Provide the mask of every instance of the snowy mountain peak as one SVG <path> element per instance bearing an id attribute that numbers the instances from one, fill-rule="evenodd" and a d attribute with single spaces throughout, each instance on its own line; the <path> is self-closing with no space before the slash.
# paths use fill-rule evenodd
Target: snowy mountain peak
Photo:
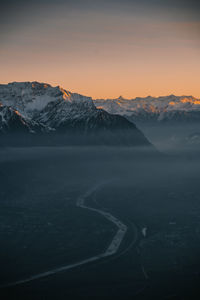
<path id="1" fill-rule="evenodd" d="M 125 100 L 125 98 L 124 97 L 120 95 L 117 99 L 120 100 Z"/>
<path id="2" fill-rule="evenodd" d="M 32 115 L 41 111 L 51 102 L 60 102 L 64 101 L 70 104 L 76 103 L 80 105 L 91 107 L 95 110 L 95 107 L 90 97 L 86 97 L 81 95 L 72 93 L 66 90 L 59 86 L 53 87 L 49 84 L 45 83 L 41 83 L 34 81 L 36 82 L 13 82 L 8 84 L 0 85 L 0 102 L 4 105 L 11 106 L 22 114 L 28 117 L 32 117 Z"/>
<path id="3" fill-rule="evenodd" d="M 0 84 L 0 102 L 1 112 L 0 127 L 9 129 L 9 122 L 11 122 L 14 117 L 18 119 L 18 122 L 26 123 L 30 129 L 31 133 L 39 128 L 43 131 L 50 131 L 55 130 L 55 128 L 73 120 L 82 119 L 95 114 L 97 110 L 91 98 L 74 93 L 68 91 L 59 86 L 53 87 L 50 84 L 33 81 L 35 82 L 14 82 L 7 84 Z"/>

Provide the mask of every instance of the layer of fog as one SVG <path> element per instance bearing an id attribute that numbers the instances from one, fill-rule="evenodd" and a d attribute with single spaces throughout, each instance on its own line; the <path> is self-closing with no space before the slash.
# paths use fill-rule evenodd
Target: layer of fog
<path id="1" fill-rule="evenodd" d="M 20 177 L 20 165 L 27 169 L 30 163 L 37 172 L 42 171 L 47 178 L 51 174 L 52 179 L 64 176 L 68 177 L 72 176 L 77 183 L 88 178 L 90 185 L 99 180 L 114 178 L 114 179 L 127 182 L 130 181 L 143 186 L 155 183 L 158 186 L 160 181 L 166 182 L 172 178 L 177 178 L 198 177 L 199 171 L 199 165 L 200 161 L 197 156 L 190 155 L 186 156 L 177 154 L 171 155 L 167 154 L 147 148 L 121 147 L 79 147 L 48 147 L 2 148 L 0 151 L 1 177 L 3 178 L 4 174 L 4 169 L 7 165 L 18 168 L 17 172 Z M 46 174 L 46 169 L 49 169 L 53 173 Z M 29 172 L 33 172 L 32 168 Z"/>
<path id="2" fill-rule="evenodd" d="M 200 150 L 200 123 L 186 123 L 182 122 L 178 123 L 174 122 L 158 123 L 148 123 L 138 123 L 137 125 L 143 132 L 150 142 L 154 144 L 156 148 L 165 153 L 176 154 L 194 154 Z"/>

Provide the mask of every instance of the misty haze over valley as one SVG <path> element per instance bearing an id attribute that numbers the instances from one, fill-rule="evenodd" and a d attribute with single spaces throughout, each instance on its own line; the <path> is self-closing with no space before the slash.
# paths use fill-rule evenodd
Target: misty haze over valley
<path id="1" fill-rule="evenodd" d="M 134 299 L 156 300 L 167 299 L 179 300 L 200 299 L 200 266 L 199 256 L 200 246 L 200 160 L 199 156 L 200 136 L 200 100 L 191 96 L 176 96 L 137 98 L 128 100 L 121 97 L 114 99 L 94 99 L 70 92 L 60 87 L 37 82 L 16 82 L 0 86 L 0 174 L 1 178 L 0 203 L 0 237 L 1 241 L 0 260 L 0 295 L 5 299 Z"/>

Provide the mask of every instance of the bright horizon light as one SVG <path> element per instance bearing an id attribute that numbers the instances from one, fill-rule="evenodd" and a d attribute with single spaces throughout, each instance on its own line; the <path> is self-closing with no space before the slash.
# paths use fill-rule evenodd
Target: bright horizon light
<path id="1" fill-rule="evenodd" d="M 189 10 L 184 0 L 181 7 L 178 6 L 178 0 L 176 0 L 168 6 L 155 4 L 155 0 L 127 1 L 122 2 L 110 0 L 106 2 L 102 1 L 101 6 L 98 1 L 85 1 L 85 7 L 80 0 L 72 1 L 50 0 L 46 6 L 46 0 L 25 2 L 20 0 L 21 6 L 12 10 L 5 5 L 4 16 L 1 20 L 1 37 L 0 60 L 1 69 L 0 76 L 0 83 L 6 83 L 16 81 L 37 81 L 61 86 L 67 90 L 96 98 L 117 98 L 120 94 L 125 98 L 145 97 L 150 95 L 155 97 L 172 94 L 179 95 L 191 95 L 200 99 L 199 75 L 200 65 L 200 21 L 196 15 L 194 9 Z"/>

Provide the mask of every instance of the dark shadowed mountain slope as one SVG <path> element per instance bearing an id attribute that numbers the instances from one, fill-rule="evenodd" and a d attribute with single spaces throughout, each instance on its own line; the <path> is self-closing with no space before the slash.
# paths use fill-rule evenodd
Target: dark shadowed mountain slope
<path id="1" fill-rule="evenodd" d="M 26 133 L 31 132 L 31 130 L 26 120 L 15 110 L 12 107 L 4 106 L 1 104 L 0 105 L 0 131 L 4 133 L 10 133 L 21 132 Z"/>

